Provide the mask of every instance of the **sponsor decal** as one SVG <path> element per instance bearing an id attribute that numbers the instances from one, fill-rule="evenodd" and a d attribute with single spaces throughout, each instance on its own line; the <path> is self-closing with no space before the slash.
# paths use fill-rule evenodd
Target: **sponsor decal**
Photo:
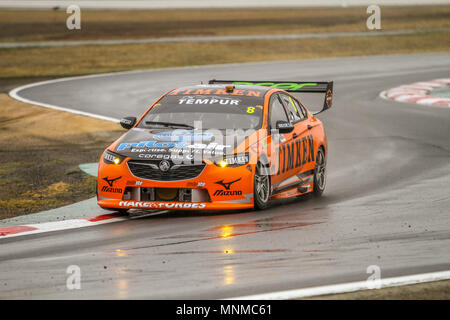
<path id="1" fill-rule="evenodd" d="M 122 188 L 114 188 L 106 186 L 103 186 L 101 189 L 102 192 L 115 193 L 122 193 Z"/>
<path id="2" fill-rule="evenodd" d="M 132 123 L 132 121 L 128 119 L 124 118 L 120 120 L 120 122 L 127 125 L 131 125 Z"/>
<path id="3" fill-rule="evenodd" d="M 130 180 L 129 181 L 128 180 L 126 184 L 127 186 L 134 185 L 142 185 L 143 183 L 142 181 L 138 181 Z"/>
<path id="4" fill-rule="evenodd" d="M 281 128 L 293 127 L 292 126 L 292 124 L 287 122 L 283 122 L 285 123 L 278 123 L 278 127 Z"/>
<path id="5" fill-rule="evenodd" d="M 188 145 L 186 142 L 160 142 L 153 140 L 149 140 L 151 141 L 144 141 L 129 143 L 121 143 L 117 149 L 117 151 L 120 151 L 132 148 L 161 148 L 180 147 L 184 147 Z"/>
<path id="6" fill-rule="evenodd" d="M 176 142 L 185 141 L 195 141 L 210 140 L 213 136 L 213 134 L 209 132 L 194 132 L 191 130 L 173 130 L 175 131 L 170 131 L 158 133 L 154 135 L 154 139 L 164 141 Z"/>
<path id="7" fill-rule="evenodd" d="M 330 107 L 332 102 L 332 94 L 331 90 L 328 90 L 326 96 L 326 103 L 328 107 Z"/>
<path id="8" fill-rule="evenodd" d="M 189 154 L 185 154 L 185 152 L 173 150 L 170 154 L 161 154 L 141 153 L 136 156 L 141 159 L 152 160 L 169 160 L 176 164 L 192 164 L 196 162 L 206 158 L 211 158 L 220 157 L 224 155 L 224 151 L 215 152 L 217 151 L 208 151 L 190 152 Z"/>
<path id="9" fill-rule="evenodd" d="M 188 182 L 187 185 L 189 187 L 203 187 L 207 184 L 204 182 Z"/>
<path id="10" fill-rule="evenodd" d="M 151 159 L 156 160 L 160 159 L 171 160 L 181 160 L 185 159 L 187 160 L 190 158 L 186 156 L 186 157 L 178 155 L 164 154 L 157 154 L 143 153 L 138 155 L 138 158 L 145 159 Z"/>
<path id="11" fill-rule="evenodd" d="M 103 180 L 107 182 L 110 187 L 113 187 L 114 182 L 120 179 L 122 177 L 120 176 L 116 178 L 110 179 L 109 180 L 108 176 L 104 177 Z"/>
<path id="12" fill-rule="evenodd" d="M 242 191 L 240 190 L 216 190 L 213 195 L 216 196 L 231 196 L 242 195 Z"/>
<path id="13" fill-rule="evenodd" d="M 160 142 L 153 140 L 145 141 L 126 143 L 122 143 L 118 146 L 117 151 L 121 151 L 129 149 L 133 152 L 151 152 L 149 151 L 158 152 L 164 152 L 168 148 L 175 148 L 176 151 L 178 147 L 180 151 L 186 150 L 187 152 L 191 151 L 188 149 L 195 149 L 204 150 L 202 149 L 211 150 L 216 150 L 214 151 L 222 150 L 226 148 L 231 147 L 231 145 L 223 145 L 215 143 L 203 144 L 201 143 L 189 144 L 186 142 Z"/>
<path id="14" fill-rule="evenodd" d="M 113 185 L 115 182 L 116 181 L 122 178 L 121 176 L 117 177 L 118 178 L 109 179 L 107 175 L 106 177 L 102 178 L 103 180 L 107 182 L 108 186 L 103 186 L 101 189 L 102 192 L 115 193 L 122 193 L 122 188 L 114 188 Z"/>
<path id="15" fill-rule="evenodd" d="M 289 91 L 296 91 L 306 86 L 317 86 L 317 83 L 303 83 L 287 82 L 283 83 L 267 82 L 262 83 L 244 82 L 233 82 L 233 84 L 249 85 L 262 86 L 266 86 L 274 88 L 276 88 Z"/>
<path id="16" fill-rule="evenodd" d="M 297 139 L 290 143 L 279 146 L 278 151 L 279 159 L 279 163 L 278 170 L 277 174 L 281 174 L 293 169 L 300 167 L 307 163 L 314 161 L 314 143 L 312 134 L 304 137 Z"/>
<path id="17" fill-rule="evenodd" d="M 183 97 L 178 100 L 178 104 L 206 104 L 211 105 L 215 104 L 226 105 L 234 105 L 238 106 L 242 100 L 225 97 L 218 97 L 210 96 L 206 97 L 198 96 L 186 96 L 188 97 Z"/>
<path id="18" fill-rule="evenodd" d="M 214 183 L 217 184 L 218 184 L 224 187 L 226 191 L 227 190 L 230 190 L 231 185 L 238 181 L 239 181 L 243 178 L 239 178 L 239 179 L 225 183 L 224 180 L 218 181 Z"/>
<path id="19" fill-rule="evenodd" d="M 259 97 L 262 95 L 261 91 L 253 90 L 244 90 L 236 89 L 231 92 L 228 92 L 224 89 L 215 88 L 203 89 L 197 88 L 199 89 L 194 89 L 180 90 L 180 89 L 172 91 L 169 95 L 213 95 L 238 96 Z"/>
<path id="20" fill-rule="evenodd" d="M 229 155 L 224 158 L 224 160 L 227 164 L 228 165 L 243 165 L 248 163 L 249 161 L 249 155 L 247 154 L 232 154 L 234 155 Z"/>
<path id="21" fill-rule="evenodd" d="M 111 162 L 109 163 L 114 163 L 115 156 L 107 152 L 106 152 L 104 156 L 104 160 Z"/>
<path id="22" fill-rule="evenodd" d="M 206 207 L 206 203 L 191 203 L 169 202 L 154 202 L 132 201 L 120 201 L 119 204 L 120 207 L 146 208 L 149 209 L 177 209 L 175 208 L 184 209 L 190 209 L 188 208 L 197 209 L 202 209 Z"/>

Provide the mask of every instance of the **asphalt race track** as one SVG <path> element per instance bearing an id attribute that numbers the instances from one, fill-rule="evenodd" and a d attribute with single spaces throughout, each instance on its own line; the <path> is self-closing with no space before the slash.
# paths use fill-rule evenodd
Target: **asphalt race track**
<path id="1" fill-rule="evenodd" d="M 0 298 L 150 298 L 157 299 L 180 298 L 223 298 L 368 279 L 367 267 L 374 264 L 380 267 L 382 277 L 450 270 L 450 109 L 383 100 L 378 95 L 383 90 L 403 84 L 448 77 L 450 73 L 450 54 L 430 54 L 426 55 L 399 55 L 207 66 L 126 73 L 78 79 L 33 87 L 19 92 L 20 96 L 32 100 L 117 118 L 129 115 L 140 115 L 152 101 L 165 91 L 181 85 L 198 83 L 213 78 L 234 78 L 244 80 L 335 80 L 334 108 L 318 116 L 324 121 L 329 141 L 327 188 L 322 198 L 297 201 L 275 206 L 263 212 L 172 213 L 91 227 L 0 240 Z M 82 273 L 81 290 L 66 290 L 66 270 L 69 265 L 79 265 Z M 103 213 L 100 209 L 91 215 Z"/>

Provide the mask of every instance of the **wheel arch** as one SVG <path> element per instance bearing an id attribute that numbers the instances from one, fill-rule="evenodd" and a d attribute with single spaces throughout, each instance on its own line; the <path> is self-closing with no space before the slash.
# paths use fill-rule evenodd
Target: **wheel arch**
<path id="1" fill-rule="evenodd" d="M 265 174 L 269 175 L 270 177 L 270 162 L 268 156 L 265 154 L 261 154 L 258 158 L 258 159 L 255 166 L 255 171 L 256 173 L 256 168 L 261 164 Z"/>

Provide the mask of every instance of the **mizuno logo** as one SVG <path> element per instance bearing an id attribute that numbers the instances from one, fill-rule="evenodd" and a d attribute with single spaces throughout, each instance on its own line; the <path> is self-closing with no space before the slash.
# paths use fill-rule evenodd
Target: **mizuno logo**
<path id="1" fill-rule="evenodd" d="M 107 186 L 103 186 L 101 190 L 102 192 L 117 193 L 122 193 L 122 188 L 112 188 Z"/>
<path id="2" fill-rule="evenodd" d="M 223 190 L 216 190 L 213 195 L 216 196 L 227 196 L 242 195 L 242 191 L 240 190 L 229 190 L 231 191 Z"/>
<path id="3" fill-rule="evenodd" d="M 110 187 L 113 187 L 114 182 L 120 179 L 121 177 L 122 176 L 112 179 L 108 179 L 108 175 L 107 177 L 104 177 L 103 180 L 107 182 Z"/>
<path id="4" fill-rule="evenodd" d="M 238 179 L 230 182 L 225 183 L 224 180 L 222 180 L 214 183 L 217 184 L 218 184 L 224 187 L 226 191 L 227 190 L 230 190 L 231 185 L 236 182 L 241 180 L 241 178 Z"/>

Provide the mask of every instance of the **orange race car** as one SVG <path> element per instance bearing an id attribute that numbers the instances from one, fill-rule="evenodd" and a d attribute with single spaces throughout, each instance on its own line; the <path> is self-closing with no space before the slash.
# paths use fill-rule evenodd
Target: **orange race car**
<path id="1" fill-rule="evenodd" d="M 98 166 L 97 195 L 98 203 L 102 208 L 117 210 L 123 212 L 129 209 L 172 210 L 194 210 L 266 208 L 272 200 L 290 198 L 309 193 L 319 197 L 324 190 L 327 149 L 327 139 L 322 123 L 292 93 L 319 92 L 325 95 L 323 106 L 318 113 L 331 107 L 333 82 L 232 81 L 212 80 L 206 85 L 189 86 L 172 90 L 158 99 L 138 120 L 134 117 L 126 117 L 120 122 L 123 128 L 130 129 L 104 151 Z"/>

